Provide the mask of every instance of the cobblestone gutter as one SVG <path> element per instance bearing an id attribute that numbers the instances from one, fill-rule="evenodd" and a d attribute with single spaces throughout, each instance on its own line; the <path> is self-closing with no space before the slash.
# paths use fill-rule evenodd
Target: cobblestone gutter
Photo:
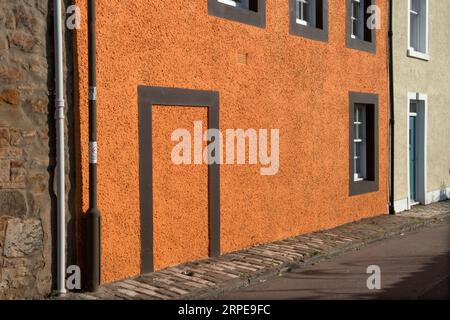
<path id="1" fill-rule="evenodd" d="M 227 291 L 243 287 L 256 282 L 273 277 L 292 268 L 312 264 L 367 245 L 371 243 L 409 231 L 450 218 L 450 200 L 424 207 L 418 206 L 408 213 L 395 216 L 383 216 L 364 220 L 339 227 L 331 230 L 318 232 L 258 246 L 238 252 L 225 255 L 219 258 L 209 259 L 185 264 L 135 278 L 105 285 L 96 294 L 69 294 L 65 299 L 144 299 L 148 300 L 159 299 L 202 299 L 211 298 Z"/>

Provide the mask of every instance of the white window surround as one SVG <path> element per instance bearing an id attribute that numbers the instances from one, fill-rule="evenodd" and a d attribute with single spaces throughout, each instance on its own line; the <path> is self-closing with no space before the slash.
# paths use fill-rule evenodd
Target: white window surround
<path id="1" fill-rule="evenodd" d="M 406 132 L 407 132 L 406 151 L 407 165 L 406 169 L 407 175 L 407 187 L 408 191 L 407 196 L 407 210 L 410 210 L 415 203 L 411 203 L 410 184 L 410 167 L 409 144 L 409 130 L 410 116 L 412 115 L 418 117 L 418 129 L 421 134 L 418 147 L 419 151 L 419 167 L 418 177 L 421 181 L 418 185 L 417 198 L 416 200 L 425 205 L 430 204 L 427 193 L 427 122 L 428 100 L 428 95 L 414 92 L 408 92 L 407 105 L 407 117 L 406 121 L 407 125 Z M 417 111 L 411 114 L 410 110 L 412 101 L 417 102 Z"/>
<path id="2" fill-rule="evenodd" d="M 415 58 L 426 61 L 430 61 L 429 48 L 429 0 L 417 0 L 421 4 L 419 8 L 412 8 L 412 1 L 416 1 L 414 0 L 408 0 L 408 45 L 407 56 L 410 57 Z M 411 15 L 417 15 L 417 21 L 418 25 L 414 26 L 417 28 L 414 35 L 413 35 Z M 422 46 L 424 49 L 418 49 L 413 47 L 412 42 L 412 36 L 417 37 L 416 44 L 418 46 Z"/>
<path id="3" fill-rule="evenodd" d="M 426 61 L 429 61 L 430 59 L 430 55 L 428 54 L 422 53 L 414 50 L 414 48 L 409 48 L 407 52 L 408 57 L 415 58 Z"/>
<path id="4" fill-rule="evenodd" d="M 296 0 L 296 23 L 301 25 L 315 27 L 316 25 L 316 1 L 318 0 Z"/>

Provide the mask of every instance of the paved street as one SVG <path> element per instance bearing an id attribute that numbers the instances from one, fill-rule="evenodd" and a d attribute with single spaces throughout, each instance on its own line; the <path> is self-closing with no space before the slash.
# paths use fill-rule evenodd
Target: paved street
<path id="1" fill-rule="evenodd" d="M 226 294 L 220 299 L 450 299 L 450 219 L 436 225 L 429 226 L 401 236 L 381 241 L 357 251 L 344 254 L 336 258 L 308 267 L 294 270 L 274 279 L 237 291 Z M 369 265 L 378 265 L 381 269 L 381 290 L 368 290 L 366 283 L 369 276 L 366 272 Z"/>
<path id="2" fill-rule="evenodd" d="M 72 293 L 62 298 L 66 299 L 140 299 L 147 300 L 241 298 L 251 299 L 256 298 L 292 299 L 301 298 L 371 298 L 375 297 L 400 298 L 426 298 L 448 296 L 449 242 L 450 200 L 425 206 L 416 206 L 410 211 L 394 216 L 384 215 L 351 223 L 326 230 L 260 245 L 236 252 L 224 254 L 220 257 L 191 262 L 101 286 L 97 293 Z M 366 289 L 366 270 L 369 265 L 381 266 L 382 290 L 374 292 Z M 295 270 L 300 270 L 286 274 L 287 270 Z M 280 272 L 286 276 L 279 277 Z M 311 267 L 315 262 L 317 267 Z M 241 289 L 250 286 L 245 290 Z"/>

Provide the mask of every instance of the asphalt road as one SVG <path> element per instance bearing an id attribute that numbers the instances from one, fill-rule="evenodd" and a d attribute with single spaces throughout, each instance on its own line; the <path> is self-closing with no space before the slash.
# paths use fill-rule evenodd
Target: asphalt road
<path id="1" fill-rule="evenodd" d="M 344 254 L 331 260 L 321 262 L 312 266 L 294 270 L 276 278 L 249 287 L 241 290 L 225 294 L 220 299 L 240 300 L 267 299 L 412 299 L 450 299 L 450 219 L 441 224 L 423 228 L 417 231 L 376 243 L 357 251 Z M 371 275 L 367 273 L 367 268 L 373 265 L 379 266 L 381 271 L 380 275 L 381 289 L 369 290 L 367 286 L 367 280 Z"/>

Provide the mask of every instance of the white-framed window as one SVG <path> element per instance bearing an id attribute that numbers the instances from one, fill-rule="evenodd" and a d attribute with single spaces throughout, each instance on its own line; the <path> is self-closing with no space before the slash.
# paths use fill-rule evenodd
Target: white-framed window
<path id="1" fill-rule="evenodd" d="M 379 191 L 379 165 L 378 106 L 379 96 L 375 94 L 356 92 L 349 92 L 349 99 L 350 104 L 349 113 L 349 151 L 348 155 L 349 159 L 349 169 L 350 195 L 353 196 Z"/>
<path id="2" fill-rule="evenodd" d="M 350 48 L 358 50 L 366 51 L 370 53 L 376 53 L 376 24 L 370 19 L 376 10 L 373 6 L 376 4 L 376 0 L 346 0 L 346 42 L 347 48 Z"/>
<path id="3" fill-rule="evenodd" d="M 428 59 L 427 54 L 428 56 L 428 0 L 408 0 L 409 2 L 409 55 L 414 56 L 419 58 Z"/>
<path id="4" fill-rule="evenodd" d="M 359 39 L 364 40 L 364 9 L 365 7 L 363 1 L 365 0 L 352 0 L 351 24 L 351 37 L 354 39 Z"/>
<path id="5" fill-rule="evenodd" d="M 316 27 L 316 14 L 317 16 L 316 7 L 316 1 L 318 0 L 296 0 L 296 12 L 297 16 L 296 19 L 296 23 L 307 26 Z"/>
<path id="6" fill-rule="evenodd" d="M 245 9 L 250 9 L 249 2 L 250 4 L 250 0 L 217 0 L 218 2 L 234 7 L 239 7 Z"/>
<path id="7" fill-rule="evenodd" d="M 366 105 L 362 104 L 356 104 L 354 110 L 354 131 L 355 129 L 353 144 L 354 142 L 354 181 L 362 181 L 367 179 L 367 138 L 366 134 L 367 128 Z"/>

